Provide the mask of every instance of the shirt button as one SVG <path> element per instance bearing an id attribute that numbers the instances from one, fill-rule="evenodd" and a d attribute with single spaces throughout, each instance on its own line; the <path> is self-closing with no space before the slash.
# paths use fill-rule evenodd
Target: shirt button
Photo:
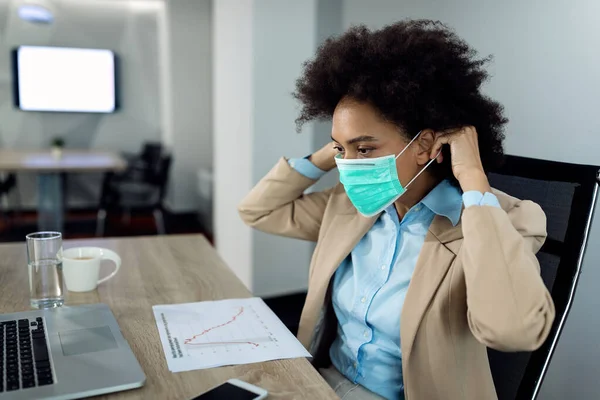
<path id="1" fill-rule="evenodd" d="M 415 207 L 415 211 L 420 211 L 422 207 L 419 205 Z"/>
<path id="2" fill-rule="evenodd" d="M 369 331 L 367 330 L 365 330 L 364 335 L 365 338 L 369 337 Z"/>
<path id="3" fill-rule="evenodd" d="M 386 269 L 386 265 L 382 265 L 380 268 L 382 269 L 380 270 L 385 270 Z"/>
<path id="4" fill-rule="evenodd" d="M 366 297 L 362 297 L 361 299 L 361 303 L 365 303 L 366 301 Z"/>
<path id="5" fill-rule="evenodd" d="M 357 363 L 355 362 L 354 361 L 353 366 L 356 370 L 357 366 Z"/>

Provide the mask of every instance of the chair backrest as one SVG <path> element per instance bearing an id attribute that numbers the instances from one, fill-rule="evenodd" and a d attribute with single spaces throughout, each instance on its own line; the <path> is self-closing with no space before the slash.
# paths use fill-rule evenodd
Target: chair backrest
<path id="1" fill-rule="evenodd" d="M 157 158 L 145 163 L 142 172 L 141 170 L 142 176 L 139 177 L 138 182 L 154 186 L 158 191 L 158 195 L 157 202 L 161 204 L 166 193 L 170 170 L 172 163 L 172 155 L 165 151 L 161 151 Z"/>
<path id="2" fill-rule="evenodd" d="M 142 146 L 139 158 L 148 163 L 153 163 L 157 161 L 161 156 L 163 152 L 163 147 L 162 143 L 158 142 L 145 142 Z"/>
<path id="3" fill-rule="evenodd" d="M 172 165 L 172 158 L 171 154 L 163 154 L 160 160 L 159 164 L 159 168 L 155 177 L 155 183 L 159 188 L 159 202 L 163 203 L 162 202 L 166 194 L 171 165 Z"/>
<path id="4" fill-rule="evenodd" d="M 105 174 L 102 186 L 100 201 L 100 207 L 104 208 L 111 204 L 117 203 L 123 201 L 123 197 L 116 194 L 119 190 L 115 188 L 115 185 L 121 187 L 121 191 L 127 191 L 123 188 L 128 188 L 129 195 L 131 195 L 133 186 L 138 188 L 132 192 L 137 192 L 141 186 L 146 190 L 150 187 L 153 191 L 153 194 L 144 199 L 144 203 L 150 204 L 153 206 L 162 206 L 163 201 L 166 194 L 170 170 L 172 162 L 172 155 L 159 143 L 149 143 L 144 145 L 142 150 L 137 158 L 133 159 L 125 172 L 118 175 L 111 172 Z M 134 203 L 139 206 L 140 200 L 135 198 Z M 130 196 L 128 202 L 133 202 Z M 138 192 L 134 196 L 139 196 Z"/>
<path id="5" fill-rule="evenodd" d="M 10 173 L 3 179 L 5 180 L 0 179 L 0 195 L 4 195 L 9 193 L 12 189 L 14 189 L 17 185 L 16 175 L 14 173 Z"/>
<path id="6" fill-rule="evenodd" d="M 546 214 L 548 238 L 537 256 L 541 267 L 541 275 L 552 296 L 555 305 L 556 315 L 549 337 L 539 349 L 531 353 L 504 353 L 488 349 L 488 355 L 495 385 L 499 400 L 533 399 L 537 396 L 572 303 L 581 270 L 581 266 L 597 197 L 600 178 L 599 172 L 600 167 L 570 164 L 512 156 L 507 156 L 505 165 L 489 174 L 490 183 L 493 187 L 517 198 L 531 200 L 540 205 Z"/>
<path id="7" fill-rule="evenodd" d="M 154 181 L 154 176 L 159 174 L 161 166 L 162 159 L 166 151 L 162 144 L 158 142 L 147 142 L 143 144 L 139 157 L 139 158 L 148 174 L 143 178 L 148 181 Z"/>

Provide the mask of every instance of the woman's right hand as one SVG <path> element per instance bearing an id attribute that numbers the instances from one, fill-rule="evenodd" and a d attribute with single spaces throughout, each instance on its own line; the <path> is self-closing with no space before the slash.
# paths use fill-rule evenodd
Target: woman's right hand
<path id="1" fill-rule="evenodd" d="M 324 171 L 329 171 L 335 168 L 336 166 L 334 157 L 338 154 L 338 150 L 336 150 L 334 142 L 330 142 L 312 154 L 309 159 L 312 163 L 320 169 Z"/>

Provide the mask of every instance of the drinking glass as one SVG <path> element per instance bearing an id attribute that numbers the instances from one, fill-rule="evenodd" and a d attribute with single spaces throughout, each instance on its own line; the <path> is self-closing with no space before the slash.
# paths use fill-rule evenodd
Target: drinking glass
<path id="1" fill-rule="evenodd" d="M 30 303 L 32 308 L 50 308 L 59 307 L 64 304 L 64 285 L 62 261 L 62 235 L 58 232 L 40 232 L 26 235 L 30 294 Z"/>

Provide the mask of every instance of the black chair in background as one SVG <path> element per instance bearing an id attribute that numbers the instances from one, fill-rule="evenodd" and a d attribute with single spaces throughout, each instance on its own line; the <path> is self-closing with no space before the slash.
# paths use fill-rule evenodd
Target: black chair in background
<path id="1" fill-rule="evenodd" d="M 152 211 L 156 227 L 157 233 L 162 235 L 166 233 L 164 221 L 164 204 L 172 158 L 159 143 L 146 143 L 138 157 L 127 156 L 128 166 L 125 172 L 119 174 L 111 173 L 106 174 L 103 181 L 99 210 L 97 214 L 96 236 L 103 236 L 105 228 L 108 211 L 117 210 L 122 210 L 128 214 L 133 210 L 148 210 Z"/>
<path id="2" fill-rule="evenodd" d="M 163 154 L 164 150 L 162 143 L 158 142 L 147 142 L 143 144 L 141 149 L 139 153 L 133 154 L 127 153 L 123 154 L 128 164 L 129 169 L 142 168 L 147 164 L 152 164 L 156 163 Z"/>
<path id="3" fill-rule="evenodd" d="M 495 385 L 499 400 L 535 399 L 539 392 L 544 377 L 571 307 L 581 270 L 582 263 L 594 210 L 600 182 L 599 167 L 570 164 L 512 156 L 507 156 L 505 164 L 499 169 L 489 174 L 490 184 L 495 188 L 521 199 L 531 200 L 539 204 L 546 214 L 548 238 L 537 256 L 541 267 L 541 275 L 553 298 L 556 310 L 556 316 L 549 337 L 539 350 L 530 353 L 504 353 L 489 349 L 488 355 Z"/>
<path id="4" fill-rule="evenodd" d="M 17 181 L 16 174 L 12 173 L 8 173 L 4 179 L 0 179 L 0 200 L 1 202 L 6 196 L 7 200 L 11 193 L 15 194 L 17 206 L 20 207 L 21 200 L 20 199 L 20 194 L 17 187 Z M 2 216 L 2 218 L 5 218 L 5 213 L 0 208 L 0 213 Z"/>

